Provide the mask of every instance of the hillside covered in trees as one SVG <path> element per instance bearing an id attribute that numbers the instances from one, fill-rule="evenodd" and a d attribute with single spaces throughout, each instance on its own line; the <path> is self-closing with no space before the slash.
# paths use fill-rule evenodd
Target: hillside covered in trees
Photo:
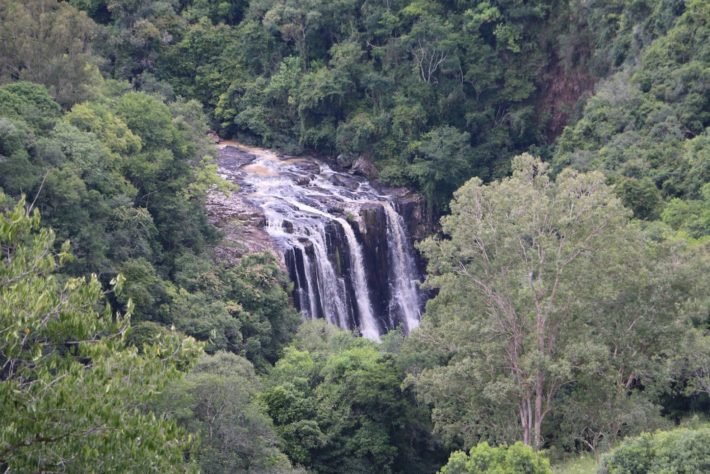
<path id="1" fill-rule="evenodd" d="M 710 251 L 710 3 L 698 0 L 61 0 L 0 0 L 0 472 L 410 473 L 565 472 L 581 455 L 590 473 L 705 472 L 710 471 Z M 414 332 L 392 330 L 377 343 L 318 321 L 304 321 L 291 302 L 292 282 L 271 253 L 249 254 L 236 263 L 215 257 L 221 236 L 205 213 L 208 193 L 233 193 L 236 187 L 219 176 L 210 131 L 244 143 L 319 157 L 340 168 L 364 160 L 370 179 L 421 193 L 431 234 L 416 245 L 427 268 L 422 287 L 431 297 Z"/>

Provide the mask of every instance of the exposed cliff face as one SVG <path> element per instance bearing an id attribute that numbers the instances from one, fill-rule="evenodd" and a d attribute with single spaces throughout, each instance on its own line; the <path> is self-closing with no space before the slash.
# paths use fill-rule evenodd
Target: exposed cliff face
<path id="1" fill-rule="evenodd" d="M 404 189 L 390 189 L 371 183 L 359 176 L 334 171 L 315 159 L 277 156 L 269 151 L 224 143 L 219 158 L 220 174 L 241 186 L 241 190 L 227 197 L 216 195 L 210 197 L 208 208 L 212 220 L 226 235 L 218 251 L 218 258 L 236 259 L 247 252 L 269 250 L 280 256 L 294 284 L 293 301 L 306 317 L 324 318 L 342 327 L 359 330 L 363 335 L 372 339 L 397 326 L 410 330 L 417 326 L 422 300 L 416 285 L 422 274 L 412 243 L 413 238 L 424 238 L 426 230 L 423 199 Z"/>
<path id="2" fill-rule="evenodd" d="M 548 143 L 553 143 L 560 135 L 569 121 L 578 111 L 583 99 L 590 96 L 597 80 L 589 71 L 582 67 L 568 68 L 564 67 L 559 61 L 555 61 L 547 69 L 543 83 L 542 92 L 536 105 L 539 115 L 549 117 L 545 131 Z"/>

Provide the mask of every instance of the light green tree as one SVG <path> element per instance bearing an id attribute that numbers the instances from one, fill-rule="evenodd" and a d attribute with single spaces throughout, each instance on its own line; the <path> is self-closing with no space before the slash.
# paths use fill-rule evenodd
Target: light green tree
<path id="1" fill-rule="evenodd" d="M 681 338 L 678 308 L 689 288 L 678 283 L 678 264 L 663 265 L 673 255 L 643 239 L 645 235 L 629 222 L 629 214 L 599 172 L 583 174 L 570 170 L 563 171 L 554 182 L 548 176 L 547 165 L 527 154 L 514 158 L 512 177 L 486 185 L 474 178 L 458 190 L 451 205 L 452 214 L 441 221 L 445 239 L 429 239 L 420 246 L 429 261 L 428 285 L 440 291 L 428 305 L 422 329 L 411 336 L 410 349 L 428 356 L 410 369 L 421 398 L 434 406 L 433 416 L 437 429 L 449 439 L 469 446 L 483 439 L 505 444 L 519 439 L 539 450 L 545 443 L 544 424 L 563 407 L 580 414 L 572 428 L 578 441 L 589 441 L 585 428 L 591 426 L 605 439 L 615 436 L 625 426 L 615 426 L 612 419 L 598 420 L 582 415 L 602 410 L 612 417 L 631 405 L 638 416 L 631 423 L 653 424 L 659 409 L 651 402 L 655 386 L 665 380 L 663 359 Z M 636 400 L 635 388 L 643 384 L 645 393 Z M 590 448 L 594 450 L 600 439 L 592 439 Z M 594 401 L 583 395 L 595 393 Z"/>
<path id="2" fill-rule="evenodd" d="M 96 25 L 85 13 L 78 10 L 68 3 L 55 0 L 9 0 L 0 3 L 0 83 L 25 80 L 44 84 L 57 101 L 64 106 L 76 103 L 93 95 L 93 86 L 101 79 L 96 65 L 100 61 L 91 52 L 91 43 L 97 31 Z"/>
<path id="3" fill-rule="evenodd" d="M 201 349 L 193 340 L 170 333 L 139 348 L 128 345 L 124 337 L 130 332 L 130 314 L 113 314 L 103 300 L 103 290 L 97 278 L 64 278 L 54 272 L 70 257 L 68 242 L 55 255 L 54 232 L 40 227 L 39 212 L 27 213 L 21 200 L 14 208 L 0 215 L 0 413 L 0 469 L 4 472 L 175 472 L 191 469 L 184 463 L 183 454 L 189 447 L 190 437 L 174 423 L 145 410 L 145 403 L 171 379 L 190 366 Z M 119 290 L 121 278 L 114 280 L 114 290 Z"/>
<path id="4" fill-rule="evenodd" d="M 710 455 L 707 448 L 710 438 L 710 429 L 707 425 L 696 429 L 686 428 L 681 428 L 669 431 L 658 431 L 654 433 L 645 433 L 641 436 L 628 439 L 603 457 L 598 470 L 599 474 L 626 474 L 647 473 L 651 474 L 670 473 L 697 473 L 710 471 Z"/>

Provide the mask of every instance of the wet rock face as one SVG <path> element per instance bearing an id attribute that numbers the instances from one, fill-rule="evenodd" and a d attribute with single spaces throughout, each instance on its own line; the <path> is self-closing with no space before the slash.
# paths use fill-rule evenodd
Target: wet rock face
<path id="1" fill-rule="evenodd" d="M 406 226 L 408 235 L 413 242 L 417 242 L 423 240 L 432 233 L 432 225 L 426 211 L 426 204 L 424 198 L 420 195 L 412 191 L 405 188 L 389 188 L 388 191 L 391 195 L 396 205 L 396 210 L 402 217 Z"/>
<path id="2" fill-rule="evenodd" d="M 303 282 L 307 281 L 314 276 L 305 272 L 313 273 L 306 267 L 305 262 L 314 258 L 314 250 L 312 245 L 306 245 L 303 247 L 295 247 L 288 249 L 284 252 L 285 263 L 288 270 L 289 277 L 294 283 L 293 299 L 294 305 L 298 308 L 311 308 L 313 318 L 324 318 L 323 308 L 320 303 L 320 297 L 318 288 L 314 288 L 311 294 L 304 286 Z"/>
<path id="3" fill-rule="evenodd" d="M 356 329 L 366 322 L 363 319 L 362 308 L 356 304 L 359 295 L 357 294 L 356 283 L 353 278 L 353 257 L 345 235 L 343 225 L 337 221 L 330 221 L 325 224 L 325 231 L 327 254 L 329 262 L 333 267 L 335 274 L 338 279 L 344 294 L 345 309 L 345 313 L 342 318 L 341 326 L 350 329 Z M 315 282 L 319 277 L 316 272 L 310 282 Z M 328 297 L 327 291 L 323 296 Z"/>
<path id="4" fill-rule="evenodd" d="M 236 192 L 226 194 L 219 192 L 213 192 L 208 195 L 206 205 L 209 221 L 221 231 L 223 236 L 222 240 L 215 250 L 215 257 L 219 260 L 236 264 L 240 258 L 247 254 L 268 251 L 279 257 L 281 262 L 281 251 L 276 247 L 265 229 L 267 221 L 262 210 L 248 200 L 243 188 Z M 254 155 L 234 147 L 225 147 L 220 149 L 219 156 L 219 173 L 225 178 L 235 183 L 239 183 L 244 174 L 242 167 L 250 164 L 258 157 Z"/>
<path id="5" fill-rule="evenodd" d="M 424 207 L 422 198 L 404 189 L 391 189 L 373 185 L 361 176 L 335 171 L 315 159 L 282 157 L 268 151 L 236 145 L 223 147 L 219 156 L 219 169 L 222 176 L 239 185 L 241 190 L 228 196 L 211 195 L 208 204 L 210 218 L 225 234 L 224 242 L 217 250 L 217 258 L 235 259 L 252 251 L 271 251 L 279 255 L 294 285 L 293 302 L 307 318 L 323 318 L 341 327 L 357 330 L 365 337 L 375 339 L 388 330 L 401 325 L 407 332 L 417 326 L 423 300 L 417 288 L 417 281 L 421 279 L 421 265 L 412 245 L 412 237 L 420 238 L 427 234 L 422 221 Z"/>

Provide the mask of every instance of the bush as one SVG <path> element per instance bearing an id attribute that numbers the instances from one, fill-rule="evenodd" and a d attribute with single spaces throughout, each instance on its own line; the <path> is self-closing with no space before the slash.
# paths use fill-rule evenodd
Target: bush
<path id="1" fill-rule="evenodd" d="M 552 474 L 549 460 L 542 455 L 534 451 L 531 447 L 518 442 L 510 446 L 490 447 L 486 441 L 470 449 L 469 455 L 461 451 L 454 452 L 446 465 L 442 467 L 440 474 L 472 474 L 476 473 L 513 474 Z"/>
<path id="2" fill-rule="evenodd" d="M 710 426 L 699 429 L 691 429 L 685 428 L 668 431 L 659 431 L 655 433 L 645 433 L 640 436 L 626 440 L 620 446 L 603 456 L 599 470 L 599 474 L 637 474 L 670 473 L 676 474 L 710 472 Z"/>

